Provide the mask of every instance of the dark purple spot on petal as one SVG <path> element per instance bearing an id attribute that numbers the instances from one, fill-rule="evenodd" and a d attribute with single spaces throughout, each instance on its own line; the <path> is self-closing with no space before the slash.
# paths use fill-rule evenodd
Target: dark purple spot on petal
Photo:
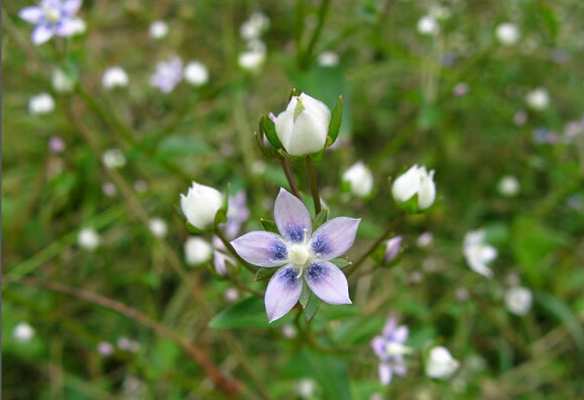
<path id="1" fill-rule="evenodd" d="M 282 284 L 291 288 L 296 286 L 298 278 L 298 272 L 293 268 L 287 268 L 280 277 L 280 280 Z"/>
<path id="2" fill-rule="evenodd" d="M 294 225 L 290 224 L 286 229 L 285 233 L 287 238 L 291 241 L 296 243 L 301 242 L 304 240 L 304 235 L 305 233 L 303 227 L 300 225 Z"/>
<path id="3" fill-rule="evenodd" d="M 311 264 L 307 271 L 308 277 L 311 280 L 315 282 L 322 278 L 326 274 L 326 270 L 324 267 L 317 263 L 312 263 L 314 264 Z"/>
<path id="4" fill-rule="evenodd" d="M 287 249 L 285 245 L 285 244 L 278 240 L 275 240 L 269 250 L 270 252 L 270 258 L 274 260 L 285 260 L 287 257 Z"/>
<path id="5" fill-rule="evenodd" d="M 327 240 L 321 235 L 312 238 L 312 248 L 315 254 L 321 254 L 329 251 Z"/>

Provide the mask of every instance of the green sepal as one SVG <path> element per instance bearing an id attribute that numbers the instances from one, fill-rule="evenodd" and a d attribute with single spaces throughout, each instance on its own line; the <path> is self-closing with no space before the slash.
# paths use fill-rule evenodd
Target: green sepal
<path id="1" fill-rule="evenodd" d="M 339 134 L 341 125 L 342 118 L 343 100 L 341 95 L 338 100 L 331 114 L 331 120 L 329 126 L 328 132 L 328 136 L 331 140 L 331 145 L 335 142 Z"/>
<path id="2" fill-rule="evenodd" d="M 328 220 L 328 208 L 324 208 L 313 218 L 312 223 L 312 227 L 313 231 L 314 231 Z"/>
<path id="3" fill-rule="evenodd" d="M 274 221 L 262 218 L 260 220 L 265 231 L 273 232 L 274 233 L 279 234 L 279 231 Z"/>
<path id="4" fill-rule="evenodd" d="M 200 235 L 210 230 L 209 228 L 205 229 L 201 229 L 196 227 L 188 222 L 186 222 L 186 228 L 189 233 L 195 235 Z"/>
<path id="5" fill-rule="evenodd" d="M 229 279 L 230 278 L 226 275 L 220 275 L 215 269 L 213 263 L 207 263 L 206 265 L 209 272 L 214 278 L 220 281 L 224 281 Z"/>
<path id="6" fill-rule="evenodd" d="M 260 130 L 260 132 L 254 132 L 254 136 L 256 139 L 256 143 L 258 147 L 264 156 L 269 157 L 271 157 L 271 155 L 267 149 L 265 147 L 263 142 L 264 134 L 263 136 L 263 131 Z"/>
<path id="7" fill-rule="evenodd" d="M 306 308 L 309 302 L 312 292 L 304 280 L 303 281 L 303 285 L 301 294 L 299 300 L 299 302 L 304 310 Z"/>
<path id="8" fill-rule="evenodd" d="M 352 262 L 346 259 L 342 258 L 334 258 L 336 259 L 329 260 L 329 261 L 339 268 L 342 269 L 346 268 L 352 265 Z"/>
<path id="9" fill-rule="evenodd" d="M 292 88 L 290 93 L 288 97 L 288 102 L 290 102 L 293 97 L 297 96 L 301 95 L 300 94 L 297 89 L 298 88 Z"/>
<path id="10" fill-rule="evenodd" d="M 320 304 L 321 300 L 315 295 L 311 291 L 307 305 L 304 309 L 304 313 L 306 322 L 308 322 L 315 316 Z"/>
<path id="11" fill-rule="evenodd" d="M 254 277 L 254 282 L 258 281 L 262 281 L 270 279 L 273 275 L 277 272 L 278 268 L 259 268 Z"/>
<path id="12" fill-rule="evenodd" d="M 270 143 L 274 149 L 278 150 L 284 148 L 280 141 L 276 133 L 275 126 L 274 122 L 268 117 L 264 113 L 260 120 L 260 126 L 263 133 L 267 138 Z"/>
<path id="13" fill-rule="evenodd" d="M 214 222 L 214 226 L 216 226 L 222 223 L 228 222 L 227 221 L 227 212 L 225 208 L 222 208 L 218 210 L 215 216 Z"/>

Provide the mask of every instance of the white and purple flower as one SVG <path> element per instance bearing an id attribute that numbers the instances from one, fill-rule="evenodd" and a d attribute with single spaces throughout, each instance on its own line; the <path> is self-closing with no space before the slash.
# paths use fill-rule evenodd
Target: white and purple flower
<path id="1" fill-rule="evenodd" d="M 274 219 L 280 235 L 272 232 L 257 231 L 248 233 L 231 242 L 238 254 L 247 262 L 265 268 L 273 268 L 280 267 L 270 280 L 265 293 L 265 303 L 267 315 L 270 322 L 279 319 L 291 310 L 300 298 L 305 281 L 310 290 L 322 300 L 330 304 L 351 304 L 346 277 L 340 269 L 329 261 L 342 255 L 350 249 L 355 239 L 360 219 L 341 217 L 335 218 L 322 225 L 313 234 L 310 214 L 303 202 L 282 188 L 276 199 L 274 207 Z"/>
<path id="2" fill-rule="evenodd" d="M 404 325 L 398 326 L 395 318 L 390 317 L 387 321 L 383 329 L 382 335 L 378 335 L 372 340 L 371 345 L 375 353 L 380 358 L 379 370 L 378 368 L 381 384 L 386 385 L 390 383 L 393 375 L 404 376 L 407 372 L 404 355 L 411 353 L 411 348 L 404 345 L 408 338 L 409 332 L 408 328 Z"/>
<path id="3" fill-rule="evenodd" d="M 176 86 L 182 79 L 182 75 L 183 65 L 182 61 L 177 55 L 167 61 L 159 62 L 157 65 L 155 74 L 151 76 L 150 82 L 152 86 L 156 87 L 163 93 L 167 94 L 173 91 Z"/>
<path id="4" fill-rule="evenodd" d="M 51 39 L 54 35 L 61 36 L 71 36 L 84 31 L 84 22 L 75 16 L 82 4 L 82 0 L 41 0 L 37 6 L 28 6 L 19 11 L 19 17 L 28 22 L 37 26 L 32 33 L 32 41 L 35 45 L 39 45 Z"/>

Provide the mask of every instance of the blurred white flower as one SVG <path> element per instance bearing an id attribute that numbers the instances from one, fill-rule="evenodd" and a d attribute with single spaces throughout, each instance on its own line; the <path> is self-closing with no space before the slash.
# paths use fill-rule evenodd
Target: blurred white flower
<path id="1" fill-rule="evenodd" d="M 69 93 L 73 90 L 75 82 L 66 74 L 60 68 L 55 68 L 52 72 L 51 79 L 52 85 L 54 90 L 58 93 Z"/>
<path id="2" fill-rule="evenodd" d="M 240 54 L 238 60 L 238 64 L 240 68 L 250 71 L 255 72 L 259 70 L 262 66 L 264 62 L 266 57 L 265 52 L 261 51 L 253 50 L 249 50 Z"/>
<path id="3" fill-rule="evenodd" d="M 107 181 L 109 182 L 104 182 L 102 186 L 102 191 L 106 196 L 111 197 L 115 196 L 117 192 L 116 186 L 111 182 Z"/>
<path id="4" fill-rule="evenodd" d="M 168 230 L 168 226 L 166 222 L 162 218 L 154 217 L 156 218 L 152 218 L 149 222 L 149 228 L 153 235 L 157 237 L 162 238 L 166 235 Z"/>
<path id="5" fill-rule="evenodd" d="M 427 15 L 418 20 L 417 25 L 417 29 L 420 34 L 425 35 L 436 35 L 439 30 L 439 25 L 437 21 L 433 16 Z"/>
<path id="6" fill-rule="evenodd" d="M 205 240 L 199 237 L 189 237 L 186 241 L 184 245 L 185 257 L 186 263 L 193 266 L 202 264 L 210 260 L 212 256 L 213 252 L 213 247 Z"/>
<path id="7" fill-rule="evenodd" d="M 339 55 L 336 53 L 332 51 L 325 51 L 319 55 L 317 60 L 318 64 L 319 65 L 323 67 L 330 67 L 337 66 L 339 63 Z"/>
<path id="8" fill-rule="evenodd" d="M 473 231 L 470 231 L 465 235 L 463 249 L 463 253 L 470 268 L 474 271 L 488 278 L 491 278 L 493 274 L 491 269 L 487 265 L 497 257 L 497 250 L 493 247 L 485 243 L 486 232 L 483 230 L 477 230 Z"/>
<path id="9" fill-rule="evenodd" d="M 55 102 L 51 95 L 47 93 L 41 93 L 34 96 L 29 99 L 28 107 L 30 114 L 34 115 L 38 115 L 47 114 L 53 112 L 55 108 Z"/>
<path id="10" fill-rule="evenodd" d="M 104 165 L 108 168 L 114 169 L 124 167 L 126 164 L 126 159 L 124 155 L 120 149 L 109 149 L 104 151 L 102 155 L 102 161 Z"/>
<path id="11" fill-rule="evenodd" d="M 426 361 L 425 372 L 428 377 L 436 379 L 449 379 L 458 369 L 460 365 L 459 361 L 453 358 L 449 351 L 444 346 L 439 346 L 431 349 Z"/>
<path id="12" fill-rule="evenodd" d="M 514 197 L 519 193 L 520 189 L 520 185 L 519 181 L 516 176 L 510 175 L 505 175 L 500 181 L 498 187 L 500 194 L 506 197 Z"/>
<path id="13" fill-rule="evenodd" d="M 168 33 L 169 29 L 167 23 L 163 21 L 156 21 L 152 22 L 149 28 L 149 34 L 151 38 L 156 39 L 160 39 L 165 37 Z"/>
<path id="14" fill-rule="evenodd" d="M 518 41 L 520 37 L 520 33 L 519 29 L 515 24 L 511 23 L 502 23 L 497 26 L 496 31 L 496 37 L 503 45 L 508 46 L 514 45 Z"/>
<path id="15" fill-rule="evenodd" d="M 118 66 L 113 66 L 104 71 L 102 78 L 102 84 L 105 89 L 112 89 L 116 87 L 123 87 L 127 86 L 129 82 L 129 78 L 125 70 Z"/>
<path id="16" fill-rule="evenodd" d="M 101 239 L 98 233 L 93 229 L 89 228 L 85 228 L 80 230 L 78 234 L 77 241 L 78 245 L 82 248 L 86 250 L 93 251 L 99 246 Z"/>
<path id="17" fill-rule="evenodd" d="M 134 353 L 138 352 L 140 348 L 141 347 L 139 342 L 130 339 L 126 337 L 120 337 L 117 341 L 117 345 L 120 350 L 126 351 Z"/>
<path id="18" fill-rule="evenodd" d="M 396 201 L 401 203 L 407 201 L 417 194 L 418 196 L 418 207 L 421 209 L 425 209 L 430 207 L 434 203 L 436 195 L 436 187 L 433 179 L 435 171 L 433 170 L 428 172 L 424 166 L 420 167 L 414 165 L 408 170 L 394 181 L 392 187 L 392 193 Z"/>
<path id="19" fill-rule="evenodd" d="M 248 41 L 259 38 L 263 32 L 269 28 L 270 22 L 269 18 L 264 14 L 260 12 L 255 12 L 240 26 L 240 35 L 243 39 Z"/>
<path id="20" fill-rule="evenodd" d="M 239 295 L 236 289 L 234 288 L 229 288 L 225 290 L 224 294 L 224 298 L 226 302 L 232 303 L 238 300 Z"/>
<path id="21" fill-rule="evenodd" d="M 300 156 L 318 152 L 324 148 L 331 118 L 331 113 L 328 107 L 322 102 L 309 96 L 302 92 L 299 96 L 293 96 L 290 101 L 285 111 L 278 115 L 275 124 L 276 133 L 279 139 L 287 153 L 294 156 Z"/>
<path id="22" fill-rule="evenodd" d="M 14 327 L 13 332 L 13 336 L 16 341 L 22 343 L 26 343 L 30 342 L 33 338 L 35 334 L 35 330 L 32 326 L 25 322 L 20 322 Z"/>
<path id="23" fill-rule="evenodd" d="M 530 311 L 533 299 L 532 293 L 529 289 L 522 287 L 511 287 L 505 294 L 505 304 L 508 311 L 521 316 L 526 315 Z"/>
<path id="24" fill-rule="evenodd" d="M 97 348 L 98 354 L 99 354 L 104 357 L 108 357 L 112 355 L 114 350 L 114 347 L 109 342 L 101 341 L 100 343 L 99 341 Z"/>
<path id="25" fill-rule="evenodd" d="M 194 86 L 199 86 L 203 85 L 207 83 L 209 79 L 209 74 L 208 70 L 206 66 L 200 62 L 196 61 L 192 61 L 187 64 L 184 69 L 183 76 L 186 81 L 190 84 Z"/>
<path id="26" fill-rule="evenodd" d="M 199 229 L 205 229 L 213 224 L 217 213 L 223 206 L 224 199 L 222 194 L 216 189 L 205 185 L 199 184 L 193 181 L 186 196 L 181 193 L 181 209 L 188 222 L 193 226 Z"/>
<path id="27" fill-rule="evenodd" d="M 177 56 L 173 56 L 170 60 L 157 63 L 155 72 L 151 77 L 150 81 L 151 85 L 159 89 L 163 93 L 167 94 L 173 91 L 176 86 L 181 80 L 183 67 L 182 60 Z"/>
<path id="28" fill-rule="evenodd" d="M 359 161 L 344 172 L 342 180 L 350 185 L 350 189 L 352 194 L 358 197 L 364 198 L 370 195 L 373 189 L 374 181 L 373 175 L 370 170 L 363 162 Z"/>
<path id="29" fill-rule="evenodd" d="M 549 105 L 550 100 L 549 93 L 545 88 L 538 88 L 526 94 L 525 100 L 528 106 L 533 109 L 539 111 L 546 109 Z"/>
<path id="30" fill-rule="evenodd" d="M 310 378 L 301 378 L 296 384 L 296 390 L 298 394 L 301 398 L 308 399 L 313 397 L 316 388 L 316 384 L 314 380 Z"/>
<path id="31" fill-rule="evenodd" d="M 295 327 L 293 325 L 287 324 L 282 327 L 282 332 L 283 336 L 289 339 L 292 339 L 296 337 L 297 336 L 297 332 Z"/>
<path id="32" fill-rule="evenodd" d="M 418 237 L 417 242 L 418 247 L 422 247 L 423 248 L 429 246 L 433 241 L 433 234 L 430 232 L 424 232 Z"/>

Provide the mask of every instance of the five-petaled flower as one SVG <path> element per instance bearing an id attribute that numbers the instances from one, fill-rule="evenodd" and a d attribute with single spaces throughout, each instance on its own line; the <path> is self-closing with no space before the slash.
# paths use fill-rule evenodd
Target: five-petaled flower
<path id="1" fill-rule="evenodd" d="M 266 268 L 281 267 L 272 277 L 267 287 L 265 295 L 265 303 L 267 315 L 270 322 L 279 319 L 291 310 L 300 298 L 305 281 L 310 290 L 322 300 L 330 304 L 350 304 L 347 279 L 339 268 L 329 261 L 342 255 L 352 247 L 360 220 L 346 217 L 335 218 L 322 225 L 313 234 L 310 214 L 303 202 L 282 188 L 275 201 L 274 212 L 275 223 L 280 233 L 257 231 L 248 233 L 231 242 L 238 254 L 249 263 Z"/>
<path id="2" fill-rule="evenodd" d="M 407 372 L 405 362 L 404 355 L 411 353 L 411 348 L 404 345 L 408 337 L 409 332 L 407 327 L 403 325 L 398 326 L 395 318 L 391 317 L 387 321 L 383 329 L 382 335 L 376 336 L 371 343 L 373 350 L 380 360 L 379 369 L 379 374 L 380 380 L 383 385 L 389 384 L 392 378 L 393 374 L 404 376 Z"/>
<path id="3" fill-rule="evenodd" d="M 39 45 L 51 39 L 54 35 L 61 36 L 70 36 L 83 31 L 85 24 L 83 21 L 75 16 L 82 4 L 82 0 L 41 0 L 38 6 L 29 6 L 22 9 L 19 13 L 19 17 L 28 22 L 37 26 L 32 33 L 32 41 L 35 45 Z"/>

